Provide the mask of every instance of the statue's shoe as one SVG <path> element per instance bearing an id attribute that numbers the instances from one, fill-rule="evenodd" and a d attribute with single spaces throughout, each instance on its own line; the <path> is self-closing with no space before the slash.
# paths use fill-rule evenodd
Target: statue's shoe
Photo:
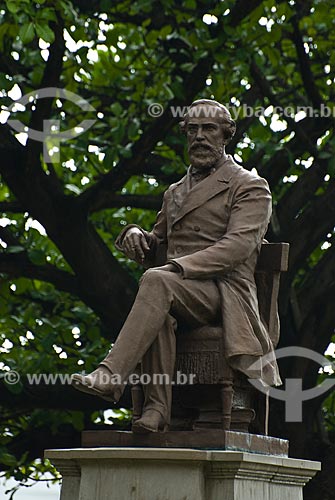
<path id="1" fill-rule="evenodd" d="M 132 432 L 137 433 L 148 433 L 165 432 L 168 430 L 168 426 L 164 418 L 159 411 L 154 409 L 149 409 L 151 410 L 146 410 L 143 414 L 141 418 L 137 419 L 132 425 Z"/>
<path id="2" fill-rule="evenodd" d="M 73 374 L 71 377 L 71 384 L 75 389 L 88 394 L 98 396 L 107 401 L 112 402 L 117 402 L 121 396 L 124 388 L 118 384 L 114 383 L 114 375 L 103 365 L 99 367 L 89 375 Z"/>

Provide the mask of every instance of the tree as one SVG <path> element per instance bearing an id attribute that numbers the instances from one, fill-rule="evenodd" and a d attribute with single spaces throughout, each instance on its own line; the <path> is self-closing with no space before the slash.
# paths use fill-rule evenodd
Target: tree
<path id="1" fill-rule="evenodd" d="M 23 480 L 34 470 L 29 463 L 41 455 L 43 447 L 78 445 L 80 429 L 98 426 L 108 405 L 61 385 L 30 384 L 26 375 L 34 373 L 72 373 L 80 368 L 89 372 L 104 355 L 131 307 L 141 270 L 117 252 L 112 242 L 127 220 L 150 229 L 167 185 L 183 176 L 187 162 L 185 142 L 177 127 L 183 108 L 199 97 L 213 97 L 229 105 L 239 128 L 229 150 L 247 169 L 255 168 L 267 179 L 274 194 L 274 212 L 268 235 L 269 241 L 287 241 L 291 245 L 289 270 L 282 278 L 280 309 L 282 329 L 281 346 L 300 345 L 324 354 L 333 337 L 335 320 L 334 297 L 334 159 L 333 23 L 335 8 L 330 0 L 261 0 L 213 2 L 209 0 L 164 1 L 58 0 L 5 0 L 0 11 L 0 84 L 2 97 L 0 210 L 2 215 L 0 233 L 2 376 L 0 383 L 2 413 L 0 458 L 4 470 Z M 334 456 L 334 399 L 326 394 L 305 404 L 303 424 L 285 424 L 281 405 L 272 418 L 272 434 L 290 437 L 292 456 L 324 459 L 324 475 L 309 488 L 308 498 L 318 498 L 321 487 L 324 499 L 332 498 L 331 475 L 326 476 Z M 60 145 L 60 152 L 50 143 L 52 156 L 46 161 L 42 143 L 15 133 L 7 121 L 13 97 L 49 87 L 66 89 L 86 100 L 97 111 L 89 112 L 68 99 L 39 98 L 16 108 L 16 118 L 33 130 L 43 130 L 45 120 L 59 120 L 62 131 L 74 128 L 84 119 L 96 120 L 92 128 Z M 303 359 L 282 365 L 283 377 L 302 377 L 306 386 L 314 386 L 319 379 L 319 367 Z M 18 384 L 6 384 L 4 376 L 10 368 L 22 376 Z M 129 408 L 129 395 L 125 395 L 121 405 Z"/>

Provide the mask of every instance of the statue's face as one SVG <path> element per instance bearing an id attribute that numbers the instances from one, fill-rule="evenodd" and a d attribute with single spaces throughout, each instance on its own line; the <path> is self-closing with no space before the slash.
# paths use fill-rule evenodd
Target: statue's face
<path id="1" fill-rule="evenodd" d="M 187 131 L 188 151 L 191 163 L 193 167 L 207 169 L 213 167 L 223 155 L 224 151 L 224 139 L 222 123 L 222 118 L 219 116 L 215 116 L 215 109 L 221 111 L 211 106 L 202 105 L 196 107 L 196 112 L 193 112 L 193 116 L 189 117 L 186 130 Z"/>

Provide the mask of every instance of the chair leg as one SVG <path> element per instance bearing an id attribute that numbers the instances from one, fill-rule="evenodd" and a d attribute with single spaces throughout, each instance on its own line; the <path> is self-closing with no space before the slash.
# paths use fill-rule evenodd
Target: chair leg
<path id="1" fill-rule="evenodd" d="M 131 387 L 131 394 L 133 410 L 133 414 L 132 423 L 133 423 L 140 418 L 141 418 L 143 409 L 144 400 L 144 396 L 143 389 L 141 384 L 136 384 Z"/>
<path id="2" fill-rule="evenodd" d="M 234 390 L 233 386 L 234 382 L 233 374 L 232 370 L 227 366 L 224 371 L 224 376 L 221 383 L 222 386 L 221 391 L 222 413 L 222 426 L 223 430 L 230 430 L 231 422 L 232 409 L 233 403 Z"/>

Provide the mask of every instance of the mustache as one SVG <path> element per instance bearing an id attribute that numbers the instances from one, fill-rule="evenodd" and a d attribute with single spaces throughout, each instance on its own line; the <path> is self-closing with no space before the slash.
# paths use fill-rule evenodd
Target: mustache
<path id="1" fill-rule="evenodd" d="M 206 144 L 195 144 L 191 146 L 189 150 L 190 153 L 195 152 L 199 150 L 216 151 L 216 147 L 215 149 L 213 146 Z"/>

